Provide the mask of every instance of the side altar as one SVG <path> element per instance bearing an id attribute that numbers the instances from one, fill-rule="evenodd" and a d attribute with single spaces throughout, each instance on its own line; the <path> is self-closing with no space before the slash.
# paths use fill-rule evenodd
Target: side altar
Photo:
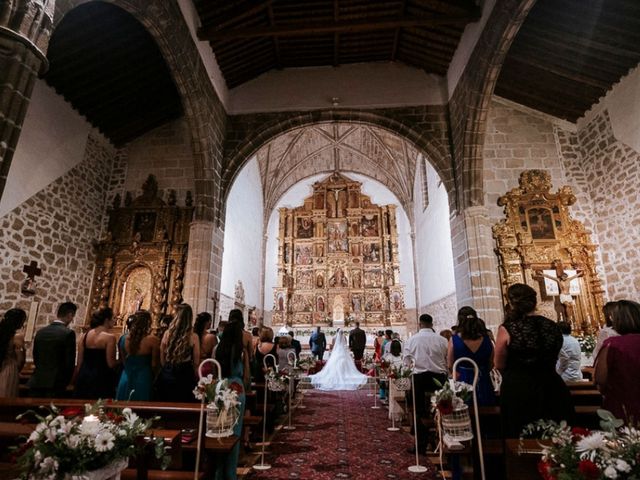
<path id="1" fill-rule="evenodd" d="M 356 320 L 367 326 L 405 325 L 404 300 L 404 286 L 399 283 L 398 239 L 395 205 L 378 206 L 372 203 L 369 197 L 361 193 L 362 184 L 335 171 L 324 180 L 313 184 L 313 194 L 304 200 L 303 205 L 294 209 L 280 208 L 278 247 L 278 285 L 274 290 L 274 307 L 272 319 L 274 325 L 302 326 L 317 325 L 338 327 Z"/>

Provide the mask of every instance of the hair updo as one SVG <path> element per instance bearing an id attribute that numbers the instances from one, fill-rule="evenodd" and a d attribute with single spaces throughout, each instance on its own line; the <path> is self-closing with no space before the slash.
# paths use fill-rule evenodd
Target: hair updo
<path id="1" fill-rule="evenodd" d="M 90 328 L 93 329 L 102 326 L 107 321 L 113 319 L 113 312 L 111 308 L 107 307 L 99 310 L 93 313 L 90 322 Z"/>
<path id="2" fill-rule="evenodd" d="M 509 303 L 510 311 L 506 318 L 509 320 L 516 320 L 524 318 L 528 314 L 535 310 L 537 303 L 537 292 L 527 284 L 517 283 L 510 286 L 507 291 L 507 296 Z"/>

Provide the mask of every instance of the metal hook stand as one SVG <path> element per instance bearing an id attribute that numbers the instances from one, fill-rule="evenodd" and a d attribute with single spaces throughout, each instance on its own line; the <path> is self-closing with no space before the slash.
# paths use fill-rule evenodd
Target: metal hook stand
<path id="1" fill-rule="evenodd" d="M 200 413 L 198 425 L 197 442 L 197 448 L 195 468 L 194 476 L 194 480 L 198 480 L 201 453 L 202 445 L 202 426 L 204 414 L 205 396 L 203 395 L 201 400 Z M 212 363 L 216 367 L 217 379 L 221 379 L 221 366 L 219 362 L 215 359 L 209 358 L 202 361 L 198 367 L 198 374 L 200 379 L 203 378 L 202 367 L 208 363 Z"/>
<path id="2" fill-rule="evenodd" d="M 416 409 L 415 384 L 415 373 L 413 373 L 411 377 L 412 403 L 412 407 L 413 411 L 415 452 L 416 464 L 408 467 L 408 471 L 415 473 L 421 473 L 425 472 L 429 469 L 419 463 L 418 438 L 417 416 Z M 411 362 L 409 363 L 414 369 L 415 365 L 415 358 L 411 355 L 406 355 L 404 360 Z"/>
<path id="3" fill-rule="evenodd" d="M 289 392 L 288 405 L 288 425 L 284 426 L 283 429 L 288 430 L 294 430 L 297 428 L 292 425 L 292 402 L 293 390 L 294 378 L 292 373 L 289 377 L 288 394 Z M 292 372 L 295 371 L 297 364 L 297 359 L 294 351 L 287 354 L 287 363 L 291 366 L 291 357 L 293 357 L 293 368 Z"/>
<path id="4" fill-rule="evenodd" d="M 261 451 L 261 463 L 253 466 L 253 469 L 260 471 L 268 470 L 271 469 L 271 465 L 264 463 L 266 436 L 267 407 L 268 384 L 265 378 L 264 391 L 264 399 L 263 422 L 262 440 Z M 267 364 L 267 360 L 269 357 L 273 358 L 273 362 L 277 371 L 277 359 L 273 354 L 269 354 L 264 357 L 263 362 L 264 370 L 268 370 Z"/>
<path id="5" fill-rule="evenodd" d="M 389 399 L 389 409 L 392 422 L 392 426 L 386 429 L 393 432 L 398 431 L 401 429 L 395 425 L 395 417 L 391 410 L 393 398 L 392 400 L 391 395 L 391 378 L 389 382 L 388 401 Z M 407 355 L 403 360 L 403 364 L 409 368 L 413 369 L 415 363 L 411 355 Z"/>

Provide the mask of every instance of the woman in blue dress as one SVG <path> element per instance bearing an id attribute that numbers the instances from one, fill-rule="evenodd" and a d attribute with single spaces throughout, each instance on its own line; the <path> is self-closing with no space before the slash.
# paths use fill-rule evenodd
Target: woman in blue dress
<path id="1" fill-rule="evenodd" d="M 139 311 L 130 317 L 131 321 L 128 333 L 120 338 L 118 346 L 121 360 L 124 366 L 118 386 L 116 396 L 116 400 L 132 400 L 147 401 L 151 400 L 154 375 L 159 366 L 160 340 L 154 335 L 150 335 L 151 317 L 149 311 Z"/>
<path id="2" fill-rule="evenodd" d="M 221 365 L 221 377 L 232 383 L 235 390 L 240 392 L 239 397 L 239 418 L 233 430 L 234 435 L 242 437 L 243 419 L 245 407 L 245 396 L 244 389 L 245 371 L 248 375 L 248 358 L 244 355 L 243 338 L 244 322 L 241 310 L 235 309 L 229 313 L 229 322 L 225 328 L 220 341 L 215 351 L 215 358 Z M 236 473 L 241 442 L 237 442 L 235 446 L 228 455 L 216 463 L 215 480 L 234 480 L 238 478 Z"/>
<path id="3" fill-rule="evenodd" d="M 494 389 L 491 380 L 490 373 L 493 367 L 494 345 L 488 335 L 484 321 L 478 318 L 476 311 L 470 307 L 462 307 L 458 313 L 458 322 L 456 333 L 450 340 L 448 348 L 448 363 L 451 370 L 455 361 L 459 358 L 466 357 L 475 361 L 479 368 L 479 374 L 476 392 L 479 406 L 494 405 L 496 401 Z M 469 384 L 473 384 L 474 371 L 472 366 L 468 363 L 462 363 L 456 368 L 457 374 L 456 379 Z"/>

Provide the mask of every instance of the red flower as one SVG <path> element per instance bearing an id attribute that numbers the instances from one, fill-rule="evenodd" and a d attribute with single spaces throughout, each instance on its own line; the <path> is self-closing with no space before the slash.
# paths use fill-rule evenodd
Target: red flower
<path id="1" fill-rule="evenodd" d="M 590 430 L 580 427 L 574 427 L 571 429 L 572 435 L 572 441 L 575 442 L 579 441 L 581 438 L 589 436 L 591 434 Z"/>
<path id="2" fill-rule="evenodd" d="M 81 415 L 84 411 L 82 408 L 78 407 L 68 407 L 64 409 L 63 409 L 61 413 L 65 418 L 71 418 L 76 417 Z"/>
<path id="3" fill-rule="evenodd" d="M 581 460 L 578 465 L 578 471 L 583 475 L 586 480 L 597 480 L 600 476 L 600 471 L 597 465 L 593 462 L 589 460 Z"/>
<path id="4" fill-rule="evenodd" d="M 442 415 L 447 415 L 453 413 L 453 404 L 452 399 L 448 398 L 446 399 L 440 400 L 437 404 L 437 408 Z"/>
<path id="5" fill-rule="evenodd" d="M 553 474 L 552 471 L 552 467 L 551 463 L 541 460 L 538 464 L 538 471 L 541 476 L 542 476 L 543 480 L 556 480 L 556 478 Z"/>
<path id="6" fill-rule="evenodd" d="M 236 382 L 232 382 L 230 385 L 231 390 L 235 391 L 239 395 L 243 393 L 243 386 Z"/>

